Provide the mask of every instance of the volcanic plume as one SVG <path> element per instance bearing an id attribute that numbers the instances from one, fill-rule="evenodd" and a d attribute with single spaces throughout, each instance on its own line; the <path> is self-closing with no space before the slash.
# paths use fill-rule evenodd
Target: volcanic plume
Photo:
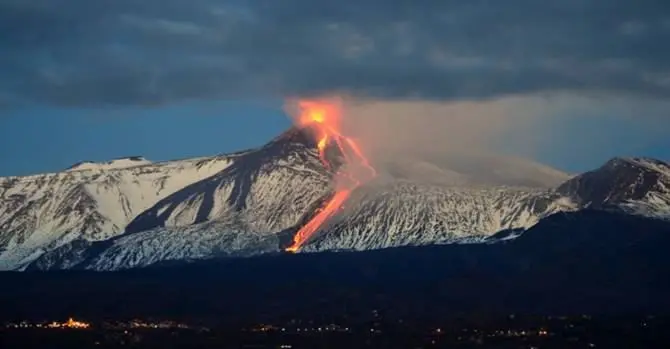
<path id="1" fill-rule="evenodd" d="M 285 250 L 295 252 L 307 241 L 313 236 L 320 227 L 337 213 L 353 191 L 365 182 L 375 177 L 376 172 L 363 153 L 357 142 L 341 133 L 341 109 L 338 103 L 326 101 L 308 100 L 300 100 L 297 104 L 298 108 L 297 123 L 300 128 L 311 128 L 317 139 L 317 144 L 320 159 L 326 168 L 335 172 L 335 194 L 317 212 L 316 216 L 298 231 L 295 236 L 292 245 Z M 331 147 L 336 147 L 342 158 L 343 164 L 337 166 L 327 158 L 327 150 Z"/>

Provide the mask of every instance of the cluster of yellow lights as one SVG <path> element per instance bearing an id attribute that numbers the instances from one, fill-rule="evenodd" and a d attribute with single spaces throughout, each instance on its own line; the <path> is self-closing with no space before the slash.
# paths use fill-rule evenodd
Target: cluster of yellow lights
<path id="1" fill-rule="evenodd" d="M 73 318 L 69 318 L 67 322 L 60 323 L 58 322 L 54 322 L 50 323 L 47 327 L 52 328 L 60 328 L 81 329 L 85 329 L 90 328 L 90 324 L 83 322 L 74 320 Z"/>

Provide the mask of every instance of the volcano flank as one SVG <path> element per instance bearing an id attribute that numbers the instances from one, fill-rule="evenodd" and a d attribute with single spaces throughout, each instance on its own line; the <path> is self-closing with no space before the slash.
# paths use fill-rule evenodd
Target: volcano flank
<path id="1" fill-rule="evenodd" d="M 3 210 L 0 214 L 0 269 L 75 269 L 114 270 L 209 259 L 251 256 L 284 252 L 359 251 L 394 247 L 460 243 L 490 243 L 492 236 L 501 231 L 515 231 L 507 239 L 517 236 L 552 214 L 581 210 L 598 201 L 598 208 L 651 217 L 670 218 L 670 167 L 661 161 L 650 159 L 618 159 L 584 175 L 572 176 L 531 161 L 488 155 L 440 153 L 406 155 L 397 153 L 369 160 L 356 141 L 341 133 L 331 108 L 318 103 L 306 103 L 300 110 L 295 126 L 261 147 L 231 154 L 159 163 L 144 161 L 110 169 L 93 167 L 58 173 L 0 179 L 0 194 Z M 603 196 L 602 190 L 590 190 L 590 178 L 599 178 L 598 187 L 611 191 Z M 629 191 L 638 176 L 644 176 L 645 184 Z"/>

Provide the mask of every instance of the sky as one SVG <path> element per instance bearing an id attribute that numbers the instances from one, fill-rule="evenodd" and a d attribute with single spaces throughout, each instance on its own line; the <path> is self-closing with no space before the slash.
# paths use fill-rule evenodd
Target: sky
<path id="1" fill-rule="evenodd" d="M 415 0 L 351 0 L 329 1 L 297 0 L 124 0 L 110 1 L 68 0 L 0 0 L 0 148 L 0 176 L 57 171 L 83 160 L 101 161 L 135 154 L 158 160 L 227 153 L 263 144 L 291 125 L 284 112 L 284 100 L 329 95 L 347 96 L 346 120 L 352 133 L 370 146 L 431 147 L 447 151 L 481 149 L 531 158 L 572 173 L 592 169 L 613 156 L 648 156 L 670 161 L 670 45 L 670 4 L 663 0 L 566 0 L 549 3 L 531 0 L 489 1 L 423 0 L 420 7 Z"/>

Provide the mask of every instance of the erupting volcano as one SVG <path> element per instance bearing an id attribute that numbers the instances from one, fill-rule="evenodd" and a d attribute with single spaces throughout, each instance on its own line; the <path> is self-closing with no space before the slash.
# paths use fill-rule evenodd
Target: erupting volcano
<path id="1" fill-rule="evenodd" d="M 318 144 L 319 156 L 325 167 L 336 172 L 335 177 L 336 192 L 307 224 L 298 231 L 293 240 L 293 244 L 285 250 L 294 253 L 307 241 L 311 238 L 320 227 L 337 213 L 353 191 L 365 182 L 376 176 L 376 172 L 367 159 L 356 142 L 352 139 L 343 135 L 340 129 L 341 111 L 338 104 L 324 101 L 311 101 L 303 100 L 298 102 L 299 112 L 297 120 L 299 128 L 312 128 L 317 138 Z M 327 156 L 327 148 L 335 146 L 342 158 L 343 164 L 337 166 L 330 161 Z"/>

